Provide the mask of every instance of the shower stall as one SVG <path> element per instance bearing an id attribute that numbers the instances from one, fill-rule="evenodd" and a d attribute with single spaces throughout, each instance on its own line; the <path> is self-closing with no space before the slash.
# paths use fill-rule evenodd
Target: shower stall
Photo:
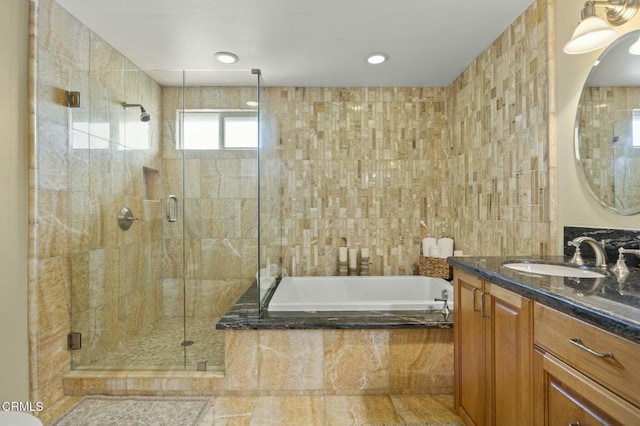
<path id="1" fill-rule="evenodd" d="M 281 222 L 279 141 L 275 116 L 259 70 L 233 71 L 161 71 L 145 73 L 137 69 L 124 70 L 122 80 L 103 68 L 89 71 L 79 107 L 69 108 L 70 172 L 71 331 L 69 342 L 73 369 L 137 369 L 217 371 L 224 368 L 224 332 L 214 330 L 217 321 L 250 286 L 256 286 L 255 307 L 248 315 L 260 315 L 260 297 L 281 269 Z"/>

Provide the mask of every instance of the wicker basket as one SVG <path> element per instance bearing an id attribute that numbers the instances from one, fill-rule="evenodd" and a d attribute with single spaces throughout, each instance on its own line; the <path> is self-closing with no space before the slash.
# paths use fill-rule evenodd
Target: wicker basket
<path id="1" fill-rule="evenodd" d="M 448 263 L 446 258 L 426 257 L 420 256 L 418 260 L 418 268 L 420 275 L 434 277 L 443 278 L 448 280 L 452 278 L 452 267 Z"/>

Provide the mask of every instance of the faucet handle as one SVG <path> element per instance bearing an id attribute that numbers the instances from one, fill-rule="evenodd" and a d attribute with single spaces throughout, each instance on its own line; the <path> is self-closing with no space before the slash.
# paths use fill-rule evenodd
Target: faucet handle
<path id="1" fill-rule="evenodd" d="M 623 280 L 627 276 L 629 275 L 629 270 L 625 262 L 624 255 L 625 249 L 621 248 L 617 251 L 619 251 L 619 257 L 615 265 L 611 270 L 616 276 L 619 280 Z"/>
<path id="2" fill-rule="evenodd" d="M 443 289 L 441 293 L 441 298 L 434 298 L 434 301 L 442 301 L 446 303 L 448 300 L 448 291 L 445 289 Z"/>
<path id="3" fill-rule="evenodd" d="M 569 242 L 569 245 L 571 245 L 575 246 L 575 251 L 573 256 L 569 262 L 573 264 L 579 265 L 583 265 L 584 263 L 583 259 L 582 258 L 580 249 L 579 244 L 574 244 L 576 243 Z"/>

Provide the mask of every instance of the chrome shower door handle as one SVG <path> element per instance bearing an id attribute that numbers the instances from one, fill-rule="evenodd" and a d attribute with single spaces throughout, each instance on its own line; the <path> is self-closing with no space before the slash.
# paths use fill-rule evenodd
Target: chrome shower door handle
<path id="1" fill-rule="evenodd" d="M 167 221 L 172 223 L 177 222 L 178 212 L 178 198 L 174 195 L 169 195 L 166 201 L 165 205 L 165 209 L 166 217 Z"/>

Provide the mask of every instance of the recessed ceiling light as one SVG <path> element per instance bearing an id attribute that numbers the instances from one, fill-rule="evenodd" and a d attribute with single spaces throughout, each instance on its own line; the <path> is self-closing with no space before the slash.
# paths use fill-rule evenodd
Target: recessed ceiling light
<path id="1" fill-rule="evenodd" d="M 381 64 L 387 61 L 388 59 L 388 55 L 384 53 L 378 53 L 373 53 L 368 56 L 366 60 L 369 64 L 376 65 Z"/>
<path id="2" fill-rule="evenodd" d="M 238 56 L 230 52 L 224 52 L 220 51 L 222 52 L 216 52 L 214 55 L 215 59 L 220 62 L 226 64 L 232 64 L 238 62 L 239 59 Z"/>

